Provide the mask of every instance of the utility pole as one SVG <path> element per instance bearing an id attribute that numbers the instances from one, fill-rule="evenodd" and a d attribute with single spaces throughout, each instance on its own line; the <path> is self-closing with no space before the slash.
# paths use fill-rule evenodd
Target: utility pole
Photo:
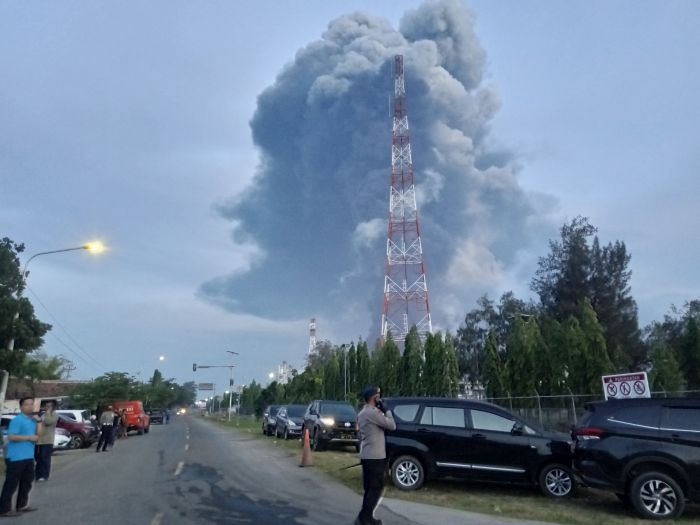
<path id="1" fill-rule="evenodd" d="M 233 370 L 235 367 L 235 365 L 199 365 L 195 363 L 193 365 L 193 371 L 195 371 L 199 368 L 228 368 L 230 371 L 230 389 L 232 389 L 233 383 Z M 228 420 L 230 421 L 231 398 L 229 398 L 229 411 Z M 234 355 L 238 355 L 238 353 L 230 351 L 226 351 Z"/>

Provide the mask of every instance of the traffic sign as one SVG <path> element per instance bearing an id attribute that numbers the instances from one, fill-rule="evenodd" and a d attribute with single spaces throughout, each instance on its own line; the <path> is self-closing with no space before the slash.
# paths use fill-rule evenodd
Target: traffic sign
<path id="1" fill-rule="evenodd" d="M 198 390 L 203 391 L 213 391 L 214 389 L 214 384 L 212 383 L 199 383 L 198 386 Z"/>
<path id="2" fill-rule="evenodd" d="M 650 397 L 650 391 L 646 372 L 636 372 L 638 373 L 620 374 L 602 376 L 603 390 L 606 399 L 622 399 L 645 398 Z"/>

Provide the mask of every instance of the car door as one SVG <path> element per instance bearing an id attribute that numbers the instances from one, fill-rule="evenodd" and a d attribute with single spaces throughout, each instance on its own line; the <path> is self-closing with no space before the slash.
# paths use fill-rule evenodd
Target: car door
<path id="1" fill-rule="evenodd" d="M 286 421 L 287 413 L 285 408 L 280 408 L 280 409 L 277 414 L 276 421 L 276 430 L 281 433 L 285 430 L 284 429 Z"/>
<path id="2" fill-rule="evenodd" d="M 469 421 L 468 460 L 475 477 L 510 480 L 522 480 L 527 478 L 528 472 L 536 462 L 537 452 L 537 447 L 531 443 L 527 434 L 520 430 L 514 431 L 515 418 L 486 409 L 472 407 L 469 411 Z"/>
<path id="3" fill-rule="evenodd" d="M 469 440 L 467 431 L 466 415 L 464 407 L 449 406 L 438 403 L 425 403 L 419 417 L 417 427 L 415 432 L 416 440 L 427 448 L 437 471 L 444 475 L 469 476 L 469 465 L 466 452 Z"/>
<path id="4" fill-rule="evenodd" d="M 662 439 L 672 444 L 673 455 L 684 462 L 691 482 L 695 491 L 700 490 L 700 406 L 684 403 L 665 405 L 662 412 L 662 421 L 660 433 Z"/>

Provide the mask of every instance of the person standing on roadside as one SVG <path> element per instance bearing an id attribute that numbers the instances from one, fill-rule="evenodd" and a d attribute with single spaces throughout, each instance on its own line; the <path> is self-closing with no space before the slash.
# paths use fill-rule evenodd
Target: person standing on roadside
<path id="1" fill-rule="evenodd" d="M 97 446 L 96 452 L 100 452 L 101 446 L 103 452 L 106 451 L 111 439 L 114 419 L 114 413 L 111 406 L 107 406 L 100 416 L 100 425 L 101 431 Z"/>
<path id="2" fill-rule="evenodd" d="M 0 498 L 0 517 L 17 516 L 37 509 L 28 506 L 30 493 L 34 476 L 34 466 L 35 444 L 38 440 L 41 427 L 38 416 L 33 416 L 34 406 L 34 398 L 27 397 L 20 399 L 20 413 L 11 420 L 8 429 L 8 441 L 6 457 L 6 475 Z M 18 491 L 16 503 L 16 511 L 12 512 L 12 501 L 15 491 Z"/>
<path id="3" fill-rule="evenodd" d="M 365 404 L 357 419 L 360 432 L 360 456 L 363 474 L 363 483 L 364 493 L 362 509 L 355 521 L 355 525 L 381 525 L 381 520 L 374 519 L 374 512 L 383 493 L 386 467 L 386 459 L 385 430 L 391 431 L 397 429 L 391 411 L 385 410 L 380 397 L 380 389 L 375 386 L 368 386 L 363 393 Z"/>
<path id="4" fill-rule="evenodd" d="M 114 414 L 112 432 L 110 438 L 110 447 L 113 448 L 115 444 L 121 423 L 121 414 L 118 410 L 114 410 Z"/>
<path id="5" fill-rule="evenodd" d="M 36 481 L 41 482 L 48 480 L 50 475 L 51 465 L 51 460 L 54 442 L 55 432 L 58 420 L 58 416 L 55 412 L 55 406 L 53 401 L 46 402 L 45 413 L 40 417 L 41 424 L 41 428 L 35 452 L 35 458 L 36 462 L 35 471 L 35 477 Z"/>
<path id="6" fill-rule="evenodd" d="M 126 409 L 121 410 L 121 415 L 119 429 L 119 437 L 127 438 L 128 422 Z"/>

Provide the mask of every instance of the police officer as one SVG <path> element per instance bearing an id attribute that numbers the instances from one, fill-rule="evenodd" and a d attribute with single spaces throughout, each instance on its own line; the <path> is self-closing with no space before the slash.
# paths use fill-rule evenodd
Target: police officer
<path id="1" fill-rule="evenodd" d="M 384 430 L 396 430 L 396 424 L 390 411 L 384 409 L 380 396 L 380 389 L 375 386 L 368 386 L 363 393 L 365 404 L 358 416 L 358 422 L 361 440 L 360 449 L 360 457 L 362 466 L 364 494 L 362 508 L 356 520 L 354 525 L 379 525 L 382 521 L 374 519 L 374 512 L 383 493 L 386 465 L 386 452 Z"/>

